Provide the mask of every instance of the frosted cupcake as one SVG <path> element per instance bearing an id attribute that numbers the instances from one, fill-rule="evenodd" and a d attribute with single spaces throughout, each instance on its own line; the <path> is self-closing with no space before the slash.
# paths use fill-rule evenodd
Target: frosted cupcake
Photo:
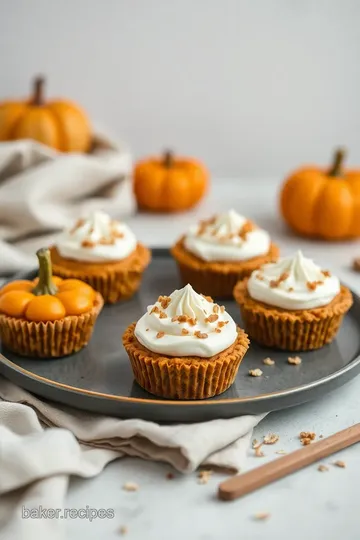
<path id="1" fill-rule="evenodd" d="M 243 282 L 237 284 L 234 290 L 234 296 L 240 307 L 246 330 L 251 338 L 264 345 L 291 351 L 303 351 L 321 348 L 335 338 L 345 313 L 349 310 L 352 304 L 352 295 L 348 288 L 340 284 L 339 279 L 327 270 L 323 270 L 311 260 L 304 257 L 299 250 L 295 256 L 282 259 L 276 263 L 265 265 L 260 269 L 252 273 L 251 277 Z"/>
<path id="2" fill-rule="evenodd" d="M 208 398 L 223 392 L 233 383 L 240 364 L 249 346 L 249 341 L 244 331 L 237 326 L 229 314 L 212 300 L 196 293 L 189 284 L 180 290 L 176 290 L 169 296 L 160 296 L 155 304 L 148 307 L 147 311 L 139 321 L 130 325 L 124 333 L 123 342 L 131 363 L 136 381 L 147 391 L 158 396 L 176 399 L 199 399 Z"/>
<path id="3" fill-rule="evenodd" d="M 212 218 L 192 227 L 173 247 L 171 251 L 178 264 L 183 283 L 191 283 L 195 289 L 202 293 L 216 297 L 231 298 L 234 287 L 238 280 L 244 279 L 263 264 L 277 260 L 279 252 L 278 247 L 272 243 L 269 234 L 241 215 L 232 210 L 225 213 L 217 215 Z"/>
<path id="4" fill-rule="evenodd" d="M 150 262 L 151 257 L 150 250 L 138 242 L 135 236 L 126 224 L 113 220 L 106 214 L 102 212 L 94 212 L 86 218 L 81 219 L 70 229 L 64 231 L 58 238 L 55 245 L 51 249 L 51 256 L 54 273 L 63 278 L 75 278 L 85 281 L 101 294 L 106 303 L 113 303 L 130 298 L 139 288 L 143 272 Z"/>

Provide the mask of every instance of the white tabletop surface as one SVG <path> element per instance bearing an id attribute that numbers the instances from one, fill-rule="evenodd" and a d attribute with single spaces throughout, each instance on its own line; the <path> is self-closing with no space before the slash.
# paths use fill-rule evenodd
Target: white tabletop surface
<path id="1" fill-rule="evenodd" d="M 100 476 L 89 480 L 71 479 L 67 507 L 115 508 L 115 519 L 92 521 L 76 520 L 67 522 L 68 536 L 71 540 L 81 538 L 114 540 L 121 537 L 119 530 L 122 525 L 128 528 L 125 538 L 140 540 L 255 540 L 259 539 L 294 540 L 360 540 L 359 502 L 360 498 L 360 446 L 355 446 L 342 452 L 339 458 L 347 463 L 345 470 L 331 465 L 338 455 L 323 461 L 329 465 L 329 472 L 319 472 L 316 464 L 234 502 L 228 503 L 216 499 L 217 486 L 226 475 L 214 474 L 207 485 L 198 485 L 196 474 L 185 476 L 176 473 L 173 481 L 165 478 L 171 467 L 161 463 L 144 462 L 138 459 L 122 459 L 110 464 Z M 307 255 L 331 270 L 356 291 L 360 293 L 360 275 L 351 270 L 352 257 L 360 256 L 360 244 L 347 242 L 331 244 L 304 240 L 291 235 L 282 224 L 277 211 L 278 182 L 272 179 L 253 181 L 228 179 L 214 181 L 210 195 L 197 209 L 185 214 L 164 216 L 138 215 L 130 219 L 130 225 L 141 241 L 152 246 L 168 246 L 192 223 L 217 211 L 234 208 L 267 229 L 286 255 L 299 248 Z M 246 468 L 250 469 L 279 456 L 274 453 L 279 449 L 290 451 L 300 447 L 298 436 L 301 431 L 310 431 L 326 436 L 360 421 L 360 376 L 350 383 L 319 400 L 302 406 L 270 414 L 256 429 L 254 437 L 258 439 L 269 432 L 280 434 L 280 441 L 274 446 L 267 446 L 265 458 L 255 458 L 250 450 Z M 138 492 L 125 492 L 121 486 L 128 481 L 137 482 L 140 487 Z M 253 516 L 258 512 L 270 512 L 270 518 L 265 521 L 256 521 Z"/>

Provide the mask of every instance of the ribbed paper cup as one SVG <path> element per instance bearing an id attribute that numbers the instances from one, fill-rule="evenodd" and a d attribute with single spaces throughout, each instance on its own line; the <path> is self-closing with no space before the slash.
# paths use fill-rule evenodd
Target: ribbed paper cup
<path id="1" fill-rule="evenodd" d="M 60 357 L 72 354 L 83 348 L 90 340 L 93 330 L 95 322 L 103 306 L 103 300 L 100 294 L 97 294 L 94 306 L 91 311 L 77 316 L 67 316 L 57 321 L 39 322 L 28 321 L 24 319 L 19 319 L 0 314 L 0 334 L 3 345 L 10 350 L 22 356 L 45 358 L 56 357 Z"/>
<path id="2" fill-rule="evenodd" d="M 249 341 L 245 332 L 238 327 L 238 335 L 234 344 L 224 351 L 208 359 L 197 357 L 174 357 L 159 355 L 150 351 L 139 343 L 134 334 L 135 322 L 128 327 L 123 336 L 123 343 L 131 363 L 135 379 L 139 385 L 147 391 L 157 396 L 171 399 L 188 400 L 195 400 L 208 398 L 222 393 L 228 389 L 234 381 L 240 364 L 249 346 Z"/>
<path id="3" fill-rule="evenodd" d="M 246 261 L 236 261 L 213 262 L 203 261 L 199 258 L 186 250 L 183 244 L 183 237 L 172 247 L 171 252 L 178 265 L 180 275 L 183 285 L 190 283 L 196 292 L 216 298 L 232 298 L 233 290 L 237 282 L 250 276 L 253 271 L 257 269 L 265 263 L 274 262 L 278 259 L 279 253 L 279 249 L 275 244 L 271 244 L 269 251 L 266 255 L 257 257 Z"/>
<path id="4" fill-rule="evenodd" d="M 151 258 L 151 253 L 149 249 L 139 243 L 136 252 L 125 260 L 113 263 L 96 264 L 82 263 L 79 261 L 70 261 L 61 257 L 55 247 L 50 248 L 52 261 L 53 274 L 64 279 L 74 278 L 85 282 L 101 294 L 105 302 L 110 304 L 129 299 L 139 288 L 144 270 L 149 265 Z"/>
<path id="5" fill-rule="evenodd" d="M 309 310 L 288 311 L 261 303 L 252 299 L 247 292 L 247 280 L 237 284 L 234 290 L 234 296 L 239 306 L 246 331 L 252 340 L 268 347 L 292 351 L 305 351 L 318 349 L 329 343 L 335 338 L 343 319 L 344 315 L 350 308 L 352 304 L 352 296 L 350 290 L 341 285 L 341 291 L 333 301 L 326 306 Z"/>

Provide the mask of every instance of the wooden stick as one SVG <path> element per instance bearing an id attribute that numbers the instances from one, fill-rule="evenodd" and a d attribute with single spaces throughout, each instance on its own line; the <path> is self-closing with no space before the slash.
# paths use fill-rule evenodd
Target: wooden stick
<path id="1" fill-rule="evenodd" d="M 227 500 L 233 500 L 242 496 L 309 465 L 321 459 L 359 442 L 360 442 L 360 424 L 356 424 L 331 436 L 306 446 L 298 450 L 248 472 L 234 477 L 221 483 L 219 486 L 218 495 L 220 499 Z"/>

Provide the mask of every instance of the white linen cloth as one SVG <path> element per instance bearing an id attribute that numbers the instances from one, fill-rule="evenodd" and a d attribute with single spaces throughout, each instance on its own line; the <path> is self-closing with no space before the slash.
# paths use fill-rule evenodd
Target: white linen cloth
<path id="1" fill-rule="evenodd" d="M 126 456 L 137 456 L 144 459 L 169 463 L 180 472 L 189 473 L 202 465 L 218 467 L 236 472 L 244 465 L 253 429 L 265 415 L 220 419 L 201 423 L 177 425 L 162 425 L 138 419 L 123 420 L 85 412 L 43 401 L 0 376 L 0 537 L 9 540 L 40 540 L 44 539 L 64 540 L 64 519 L 22 519 L 22 508 L 64 508 L 70 474 L 86 478 L 99 474 L 109 461 Z"/>
<path id="2" fill-rule="evenodd" d="M 63 154 L 31 140 L 24 140 L 0 143 L 0 276 L 34 268 L 36 264 L 35 252 L 38 248 L 46 246 L 52 241 L 55 233 L 70 225 L 81 215 L 95 209 L 101 209 L 113 216 L 124 217 L 134 211 L 134 202 L 131 192 L 129 175 L 132 169 L 132 158 L 129 150 L 120 144 L 109 141 L 99 136 L 94 136 L 92 151 L 88 154 L 73 153 Z"/>

